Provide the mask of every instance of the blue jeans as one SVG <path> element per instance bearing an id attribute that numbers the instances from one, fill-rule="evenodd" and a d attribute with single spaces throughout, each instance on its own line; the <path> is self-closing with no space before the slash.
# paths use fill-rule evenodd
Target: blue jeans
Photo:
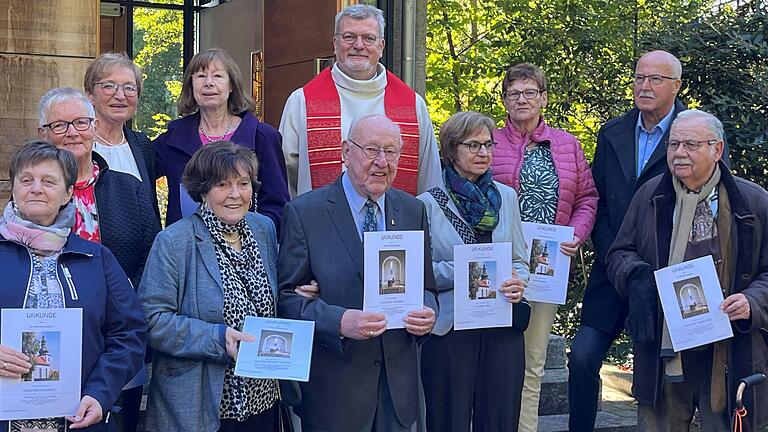
<path id="1" fill-rule="evenodd" d="M 586 325 L 581 325 L 573 341 L 568 363 L 569 373 L 569 432 L 585 432 L 594 430 L 600 384 L 599 372 L 606 354 L 618 334 L 610 334 Z"/>

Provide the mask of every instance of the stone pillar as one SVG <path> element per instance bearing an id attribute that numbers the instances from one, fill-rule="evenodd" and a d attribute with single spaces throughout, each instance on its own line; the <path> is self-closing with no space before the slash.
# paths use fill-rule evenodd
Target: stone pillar
<path id="1" fill-rule="evenodd" d="M 40 1 L 18 0 L 0 0 L 0 94 L 0 199 L 3 204 L 10 194 L 10 182 L 7 175 L 11 153 L 28 140 L 36 137 L 38 100 L 50 88 L 62 86 L 82 88 L 83 76 L 88 65 L 97 55 L 99 44 L 99 0 L 56 0 Z"/>

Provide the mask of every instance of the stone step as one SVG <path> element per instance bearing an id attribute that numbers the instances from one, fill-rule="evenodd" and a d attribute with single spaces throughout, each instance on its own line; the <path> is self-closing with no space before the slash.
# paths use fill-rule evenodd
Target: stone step
<path id="1" fill-rule="evenodd" d="M 636 406 L 630 401 L 603 401 L 603 410 L 597 413 L 595 432 L 637 432 L 636 417 Z M 538 432 L 563 432 L 568 431 L 568 414 L 540 416 L 539 421 Z"/>
<path id="2" fill-rule="evenodd" d="M 566 355 L 566 340 L 561 336 L 553 334 L 550 334 L 547 349 L 545 365 L 544 369 L 561 369 L 566 367 L 567 358 Z"/>
<path id="3" fill-rule="evenodd" d="M 538 413 L 541 416 L 548 415 L 567 414 L 569 409 L 568 402 L 568 369 L 549 369 L 544 371 L 544 375 L 541 381 L 541 387 Z M 601 388 L 598 400 L 602 400 L 602 388 Z M 601 410 L 601 402 L 598 402 L 598 410 Z"/>

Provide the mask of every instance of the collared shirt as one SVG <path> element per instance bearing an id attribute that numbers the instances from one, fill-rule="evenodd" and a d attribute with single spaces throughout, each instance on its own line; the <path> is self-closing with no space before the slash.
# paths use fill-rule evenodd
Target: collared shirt
<path id="1" fill-rule="evenodd" d="M 360 194 L 354 187 L 348 177 L 348 174 L 345 172 L 342 177 L 342 184 L 348 204 L 355 222 L 358 234 L 361 240 L 363 239 L 363 228 L 367 209 L 365 205 L 369 198 Z M 385 231 L 385 216 L 384 212 L 385 206 L 385 195 L 382 195 L 377 201 L 376 218 L 379 231 Z"/>
<path id="2" fill-rule="evenodd" d="M 650 132 L 645 129 L 642 119 L 642 112 L 638 117 L 635 136 L 637 159 L 636 173 L 638 177 L 656 148 L 661 141 L 664 135 L 669 128 L 674 116 L 674 105 L 669 113 L 655 126 L 654 126 Z"/>

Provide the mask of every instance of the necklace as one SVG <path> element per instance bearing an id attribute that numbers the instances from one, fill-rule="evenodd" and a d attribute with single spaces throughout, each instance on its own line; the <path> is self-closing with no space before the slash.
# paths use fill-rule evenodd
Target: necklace
<path id="1" fill-rule="evenodd" d="M 208 142 L 218 141 L 224 137 L 229 133 L 233 123 L 233 119 L 232 116 L 228 116 L 227 126 L 224 133 L 220 136 L 210 136 L 206 134 L 206 129 L 209 129 L 207 122 L 201 114 L 201 120 L 199 127 L 200 132 L 203 136 Z"/>
<path id="2" fill-rule="evenodd" d="M 121 130 L 121 141 L 117 143 L 112 143 L 102 137 L 97 133 L 96 134 L 96 138 L 104 144 L 108 146 L 117 146 L 123 144 L 127 142 L 124 132 L 124 131 Z"/>
<path id="3" fill-rule="evenodd" d="M 237 232 L 235 237 L 231 240 L 227 238 L 227 236 L 223 233 L 222 232 L 222 236 L 226 242 L 230 244 L 234 244 L 240 241 L 241 237 L 239 232 Z"/>

